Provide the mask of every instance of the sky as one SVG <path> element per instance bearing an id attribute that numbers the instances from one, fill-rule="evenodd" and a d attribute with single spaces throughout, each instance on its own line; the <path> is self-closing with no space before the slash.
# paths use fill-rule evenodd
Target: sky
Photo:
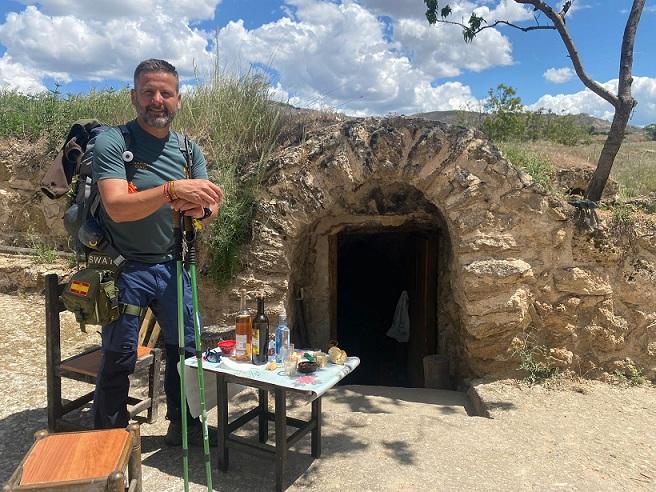
<path id="1" fill-rule="evenodd" d="M 0 0 L 0 87 L 29 94 L 57 88 L 63 94 L 78 94 L 94 89 L 131 87 L 134 67 L 145 58 L 163 58 L 174 64 L 180 73 L 184 90 L 201 82 L 218 60 L 223 73 L 242 74 L 256 70 L 270 78 L 273 98 L 301 107 L 332 110 L 356 116 L 418 113 L 439 110 L 479 109 L 489 90 L 501 83 L 514 87 L 525 105 L 532 109 L 543 108 L 559 113 L 585 113 L 611 120 L 613 107 L 585 88 L 574 72 L 562 41 L 555 31 L 522 32 L 508 27 L 486 30 L 466 45 L 457 26 L 431 26 L 426 22 L 424 0 L 40 0 Z M 566 20 L 588 75 L 612 90 L 616 91 L 621 41 L 632 0 L 575 0 Z M 656 122 L 656 1 L 647 0 L 635 42 L 633 95 L 639 101 L 630 123 L 638 126 Z M 474 9 L 489 22 L 499 18 L 525 26 L 535 24 L 534 13 L 510 0 L 456 0 L 450 2 L 455 20 L 466 19 Z M 557 7 L 563 0 L 552 0 L 550 4 Z M 543 16 L 536 21 L 547 24 Z"/>

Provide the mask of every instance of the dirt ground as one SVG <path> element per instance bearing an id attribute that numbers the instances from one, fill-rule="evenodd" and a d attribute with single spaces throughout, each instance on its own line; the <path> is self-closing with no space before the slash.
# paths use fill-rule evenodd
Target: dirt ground
<path id="1" fill-rule="evenodd" d="M 473 416 L 464 393 L 417 389 L 346 386 L 334 390 L 324 397 L 323 456 L 315 461 L 308 456 L 309 439 L 302 439 L 289 455 L 289 490 L 656 490 L 656 389 L 652 386 L 622 387 L 591 381 L 567 381 L 552 387 L 528 387 L 512 381 L 479 381 L 472 387 L 491 418 Z M 33 441 L 33 432 L 46 427 L 45 339 L 43 298 L 38 292 L 0 295 L 0 484 L 5 482 Z M 166 424 L 161 410 L 158 423 L 142 426 L 145 491 L 182 491 L 180 449 L 165 447 L 163 440 Z M 273 463 L 233 452 L 230 471 L 224 475 L 216 469 L 216 455 L 212 455 L 215 490 L 271 490 L 273 486 Z M 65 316 L 62 335 L 64 356 L 100 340 L 92 328 L 88 334 L 81 333 L 71 316 Z M 206 490 L 200 452 L 192 449 L 191 490 Z M 234 408 L 253 402 L 253 394 L 241 394 Z M 65 384 L 64 391 L 78 391 L 76 385 Z M 309 411 L 306 405 L 295 410 L 301 416 Z M 211 412 L 210 424 L 216 422 L 215 412 Z"/>

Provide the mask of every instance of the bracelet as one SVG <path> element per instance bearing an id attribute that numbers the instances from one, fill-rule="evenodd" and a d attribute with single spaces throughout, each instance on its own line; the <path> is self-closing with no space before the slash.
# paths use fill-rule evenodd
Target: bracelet
<path id="1" fill-rule="evenodd" d="M 204 208 L 204 213 L 202 217 L 198 220 L 204 220 L 211 216 L 212 215 L 212 211 L 211 208 L 205 207 Z"/>
<path id="2" fill-rule="evenodd" d="M 177 196 L 175 193 L 174 188 L 174 181 L 169 181 L 164 184 L 163 189 L 163 194 L 165 198 L 168 202 L 171 202 L 179 198 Z"/>

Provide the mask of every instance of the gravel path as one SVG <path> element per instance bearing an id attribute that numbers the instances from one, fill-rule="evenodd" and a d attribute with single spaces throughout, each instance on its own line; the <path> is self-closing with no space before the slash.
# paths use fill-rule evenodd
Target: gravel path
<path id="1" fill-rule="evenodd" d="M 474 388 L 493 418 L 470 417 L 465 410 L 466 399 L 463 393 L 398 388 L 344 387 L 335 390 L 324 398 L 324 431 L 322 459 L 313 460 L 308 456 L 309 439 L 303 439 L 290 455 L 289 476 L 293 490 L 656 490 L 656 390 L 653 386 L 619 387 L 596 382 L 565 382 L 552 389 L 522 386 L 510 381 L 479 383 Z M 20 295 L 0 294 L 0 383 L 2 402 L 0 409 L 0 483 L 4 483 L 31 444 L 33 432 L 46 426 L 45 344 L 42 296 L 33 293 Z M 167 425 L 163 418 L 154 425 L 142 425 L 145 491 L 182 491 L 179 449 L 165 447 L 162 437 Z M 216 490 L 272 490 L 273 463 L 232 452 L 230 473 L 219 473 L 214 467 L 214 481 Z M 64 353 L 73 353 L 100 340 L 96 333 L 82 334 L 70 315 L 63 322 Z M 205 490 L 200 450 L 192 450 L 191 491 Z M 237 397 L 236 409 L 254 401 L 254 394 L 247 392 Z M 77 391 L 79 383 L 69 382 L 64 391 Z M 302 416 L 309 408 L 303 405 L 291 412 Z M 215 412 L 211 412 L 211 423 L 215 422 Z"/>

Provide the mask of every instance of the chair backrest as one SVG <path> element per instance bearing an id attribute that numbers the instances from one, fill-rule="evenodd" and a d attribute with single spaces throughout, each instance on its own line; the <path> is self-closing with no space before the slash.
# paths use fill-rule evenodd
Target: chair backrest
<path id="1" fill-rule="evenodd" d="M 150 308 L 149 307 L 142 321 L 139 336 L 139 345 L 152 348 L 156 345 L 160 332 L 160 326 Z"/>

